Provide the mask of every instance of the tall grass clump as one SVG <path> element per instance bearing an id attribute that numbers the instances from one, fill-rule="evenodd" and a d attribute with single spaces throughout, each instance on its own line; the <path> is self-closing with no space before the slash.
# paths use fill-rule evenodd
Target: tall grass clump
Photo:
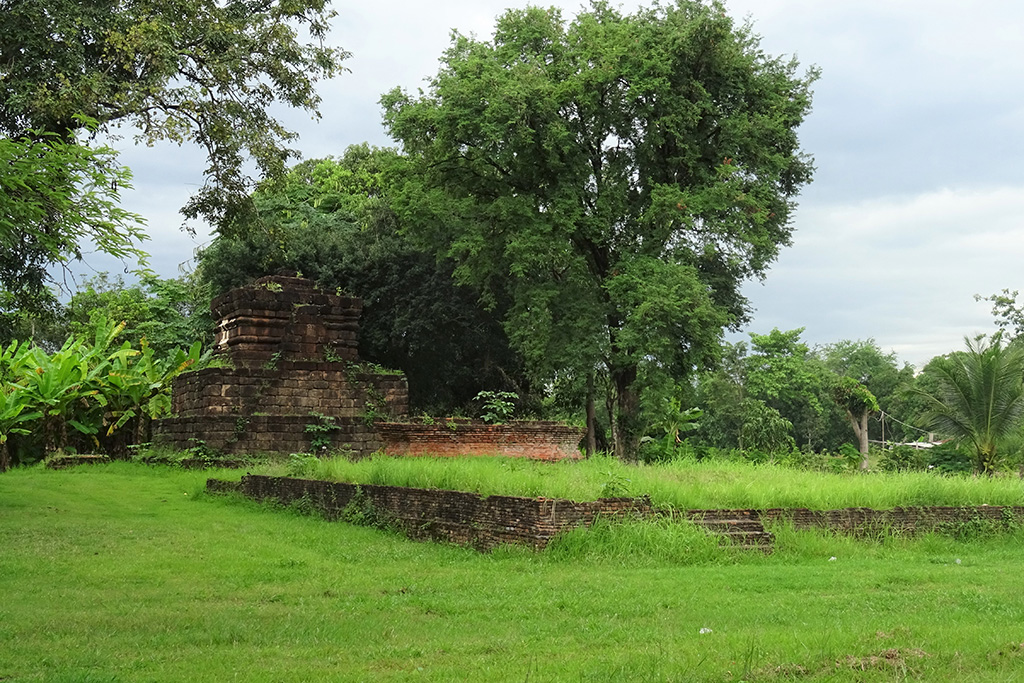
<path id="1" fill-rule="evenodd" d="M 398 458 L 379 455 L 365 460 L 330 459 L 312 463 L 306 476 L 352 483 L 468 491 L 485 495 L 540 496 L 585 501 L 614 496 L 649 496 L 654 507 L 675 509 L 804 507 L 814 509 L 853 507 L 890 508 L 900 506 L 954 505 L 1024 505 L 1024 484 L 1015 477 L 980 478 L 919 472 L 829 473 L 799 469 L 776 463 L 684 459 L 647 465 L 628 465 L 609 456 L 597 456 L 585 461 L 549 463 L 510 458 Z"/>
<path id="2" fill-rule="evenodd" d="M 709 507 L 769 508 L 774 507 L 804 507 L 814 509 L 832 509 L 850 507 L 890 508 L 900 506 L 951 505 L 1024 505 L 1024 484 L 1017 478 L 975 478 L 967 476 L 943 476 L 921 472 L 869 473 L 827 473 L 804 470 L 768 463 L 674 461 L 655 468 L 643 468 L 636 475 L 636 486 L 649 496 L 655 505 L 682 509 Z"/>
<path id="3" fill-rule="evenodd" d="M 598 517 L 590 528 L 575 528 L 561 534 L 551 541 L 545 550 L 546 555 L 557 561 L 606 561 L 637 566 L 655 565 L 666 563 L 676 566 L 711 564 L 725 562 L 736 556 L 718 539 L 691 522 L 666 517 L 623 520 L 610 520 Z"/>

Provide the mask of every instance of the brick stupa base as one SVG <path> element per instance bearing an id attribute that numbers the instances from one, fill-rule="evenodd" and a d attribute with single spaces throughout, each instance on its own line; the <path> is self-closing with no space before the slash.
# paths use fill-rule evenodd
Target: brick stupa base
<path id="1" fill-rule="evenodd" d="M 358 324 L 362 305 L 359 299 L 319 291 L 310 280 L 272 275 L 213 299 L 211 309 L 218 323 L 215 349 L 216 366 L 181 374 L 174 381 L 172 389 L 172 417 L 154 423 L 154 441 L 182 449 L 201 444 L 225 453 L 266 453 L 321 452 L 347 447 L 357 455 L 369 455 L 384 445 L 367 416 L 405 416 L 408 406 L 408 389 L 404 375 L 371 372 L 358 361 Z"/>

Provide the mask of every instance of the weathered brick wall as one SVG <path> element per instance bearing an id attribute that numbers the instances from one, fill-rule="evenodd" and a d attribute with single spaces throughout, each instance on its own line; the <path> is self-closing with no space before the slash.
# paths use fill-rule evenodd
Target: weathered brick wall
<path id="1" fill-rule="evenodd" d="M 344 364 L 306 361 L 290 362 L 285 361 L 272 368 L 224 368 L 212 367 L 180 375 L 174 381 L 172 391 L 172 412 L 179 417 L 261 413 L 287 415 L 307 415 L 313 412 L 339 417 L 365 416 L 369 406 L 376 415 L 393 418 L 408 413 L 408 388 L 404 376 L 376 374 L 350 371 Z"/>
<path id="2" fill-rule="evenodd" d="M 310 280 L 292 277 L 268 276 L 257 280 L 248 286 L 232 290 L 214 299 L 210 307 L 215 320 L 219 320 L 214 346 L 218 353 L 226 353 L 238 361 L 265 362 L 275 357 L 304 358 L 330 358 L 349 361 L 358 360 L 358 324 L 362 308 L 361 300 L 329 293 L 316 288 Z"/>
<path id="3" fill-rule="evenodd" d="M 869 508 L 849 508 L 823 511 L 798 508 L 794 509 L 770 509 L 759 511 L 760 518 L 766 523 L 781 520 L 790 520 L 797 529 L 826 528 L 845 533 L 870 535 L 886 529 L 912 534 L 967 524 L 980 520 L 1000 524 L 1011 520 L 1024 521 L 1024 506 L 928 506 L 924 507 L 898 507 L 886 510 L 877 510 Z"/>
<path id="4" fill-rule="evenodd" d="M 431 425 L 416 423 L 382 423 L 377 426 L 385 445 L 385 454 L 399 456 L 423 456 L 500 455 L 545 460 L 578 459 L 582 457 L 578 447 L 584 430 L 556 422 L 546 421 L 520 421 L 497 425 L 464 421 L 446 422 Z"/>
<path id="5" fill-rule="evenodd" d="M 382 449 L 383 443 L 373 427 L 361 417 L 342 417 L 328 422 L 306 415 L 229 415 L 165 418 L 154 424 L 154 438 L 157 442 L 181 449 L 189 448 L 201 441 L 206 447 L 229 454 L 291 453 L 312 452 L 314 438 L 329 439 L 328 451 L 348 447 L 356 456 L 365 456 Z M 335 425 L 328 431 L 307 432 L 308 425 Z"/>
<path id="6" fill-rule="evenodd" d="M 412 537 L 446 541 L 488 550 L 503 544 L 518 544 L 542 548 L 558 533 L 572 526 L 591 525 L 596 515 L 648 514 L 651 508 L 646 500 L 615 498 L 582 503 L 559 499 L 498 496 L 483 497 L 475 493 L 368 485 L 359 486 L 351 484 L 255 475 L 245 475 L 239 488 L 245 496 L 258 500 L 271 500 L 285 505 L 304 499 L 330 518 L 337 518 L 343 509 L 359 496 L 375 510 L 384 513 Z M 223 490 L 222 483 L 210 479 L 207 490 Z"/>
<path id="7" fill-rule="evenodd" d="M 519 544 L 542 549 L 559 533 L 575 526 L 590 526 L 598 515 L 615 517 L 665 515 L 696 521 L 715 521 L 760 520 L 765 523 L 789 519 L 798 529 L 823 528 L 858 535 L 872 535 L 884 529 L 912 533 L 953 528 L 960 524 L 984 520 L 997 524 L 1024 520 L 1024 506 L 936 507 L 903 507 L 886 510 L 856 508 L 822 511 L 803 509 L 698 509 L 679 512 L 652 509 L 648 498 L 611 498 L 588 502 L 576 502 L 564 499 L 486 496 L 466 492 L 352 484 L 246 474 L 237 486 L 213 479 L 207 481 L 207 489 L 212 492 L 236 490 L 255 500 L 270 500 L 287 505 L 304 499 L 329 518 L 336 519 L 344 508 L 359 497 L 377 511 L 383 513 L 412 537 L 445 541 L 488 550 L 503 544 Z"/>

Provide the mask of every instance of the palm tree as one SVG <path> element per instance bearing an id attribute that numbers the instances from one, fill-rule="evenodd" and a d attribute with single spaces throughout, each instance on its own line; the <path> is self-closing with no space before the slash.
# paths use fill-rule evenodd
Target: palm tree
<path id="1" fill-rule="evenodd" d="M 934 393 L 918 392 L 925 398 L 926 408 L 921 420 L 927 427 L 962 442 L 970 443 L 974 451 L 975 467 L 978 472 L 991 474 L 997 463 L 997 444 L 1016 430 L 1024 413 L 1024 351 L 1016 346 L 1003 346 L 998 333 L 988 342 L 982 335 L 972 339 L 965 337 L 967 349 L 933 361 L 928 370 L 938 382 Z"/>

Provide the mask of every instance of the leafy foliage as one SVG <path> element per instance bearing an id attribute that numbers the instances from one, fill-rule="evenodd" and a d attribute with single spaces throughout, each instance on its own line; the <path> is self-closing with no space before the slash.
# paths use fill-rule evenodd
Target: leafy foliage
<path id="1" fill-rule="evenodd" d="M 267 112 L 272 105 L 281 103 L 315 113 L 320 100 L 313 87 L 317 80 L 337 73 L 346 52 L 322 45 L 332 15 L 325 0 L 270 1 L 258 0 L 173 0 L 156 2 L 152 0 L 1 0 L 5 26 L 0 55 L 0 132 L 17 136 L 33 129 L 64 136 L 83 127 L 77 116 L 84 114 L 106 131 L 113 125 L 132 124 L 141 141 L 195 142 L 208 154 L 207 183 L 184 209 L 191 218 L 202 214 L 218 226 L 248 206 L 244 163 L 249 157 L 264 176 L 281 175 L 290 152 L 284 144 L 296 137 Z M 303 43 L 300 28 L 312 39 L 312 44 Z"/>
<path id="2" fill-rule="evenodd" d="M 476 399 L 481 402 L 481 412 L 480 417 L 486 424 L 496 424 L 507 422 L 514 415 L 516 394 L 509 392 L 482 391 L 477 394 Z"/>
<path id="3" fill-rule="evenodd" d="M 864 456 L 869 441 L 913 440 L 920 432 L 899 423 L 911 421 L 916 412 L 913 400 L 907 398 L 908 389 L 917 382 L 909 364 L 899 368 L 895 354 L 883 354 L 873 340 L 844 340 L 813 350 L 800 340 L 803 329 L 781 331 L 776 329 L 765 335 L 751 333 L 751 348 L 744 343 L 726 345 L 719 367 L 700 376 L 694 400 L 707 410 L 701 430 L 696 437 L 698 443 L 724 448 L 753 448 L 771 453 L 786 453 L 795 445 L 803 450 L 834 451 L 850 441 L 850 426 L 856 424 L 857 447 Z M 878 410 L 902 416 L 898 423 L 889 416 L 884 434 Z"/>
<path id="4" fill-rule="evenodd" d="M 1014 346 L 1004 346 L 998 335 L 990 340 L 965 338 L 967 349 L 936 360 L 929 364 L 929 370 L 938 382 L 934 393 L 922 393 L 927 407 L 922 417 L 923 424 L 957 440 L 971 444 L 976 471 L 990 474 L 998 465 L 998 448 L 1000 441 L 1019 428 L 1024 409 L 1024 350 Z"/>
<path id="5" fill-rule="evenodd" d="M 32 344 L 13 342 L 0 352 L 0 394 L 0 466 L 7 467 L 14 463 L 30 463 L 75 443 L 123 455 L 128 444 L 146 440 L 150 420 L 170 411 L 170 381 L 178 374 L 198 361 L 200 346 L 197 341 L 187 352 L 179 349 L 158 358 L 145 342 L 136 350 L 128 341 L 116 347 L 114 343 L 124 325 L 98 320 L 92 338 L 72 337 L 57 351 L 51 354 Z"/>
<path id="6" fill-rule="evenodd" d="M 0 342 L 23 334 L 19 328 L 22 317 L 49 314 L 54 309 L 47 267 L 79 257 L 90 241 L 103 253 L 142 260 L 140 218 L 118 207 L 120 189 L 128 186 L 130 172 L 116 163 L 114 150 L 82 141 L 83 134 L 110 134 L 120 125 L 133 126 L 138 142 L 194 142 L 207 152 L 206 183 L 182 209 L 188 218 L 204 217 L 221 230 L 253 213 L 248 194 L 252 187 L 245 166 L 250 162 L 266 177 L 280 176 L 292 152 L 285 144 L 296 136 L 268 113 L 279 102 L 317 114 L 319 99 L 312 86 L 319 78 L 335 75 L 347 53 L 322 45 L 332 15 L 325 0 L 169 0 L 0 0 L 3 28 L 0 43 L 0 155 Z M 313 44 L 304 43 L 299 29 L 307 33 Z"/>
<path id="7" fill-rule="evenodd" d="M 750 396 L 762 401 L 792 423 L 797 445 L 812 447 L 821 446 L 824 427 L 827 376 L 807 345 L 799 340 L 804 328 L 787 331 L 773 330 L 766 335 L 751 333 L 751 353 L 745 360 L 746 388 Z"/>
<path id="8" fill-rule="evenodd" d="M 723 327 L 740 323 L 747 309 L 738 287 L 743 279 L 762 275 L 788 240 L 794 195 L 811 176 L 811 163 L 799 150 L 795 130 L 810 107 L 809 85 L 816 73 L 798 77 L 796 62 L 766 56 L 747 27 L 736 27 L 720 5 L 682 1 L 627 16 L 598 1 L 567 24 L 556 9 L 511 10 L 499 18 L 492 41 L 456 35 L 426 93 L 416 98 L 396 89 L 383 97 L 387 126 L 413 160 L 420 186 L 405 188 L 406 214 L 418 239 L 459 264 L 455 275 L 487 292 L 492 302 L 509 301 L 504 326 L 538 382 L 549 383 L 562 371 L 589 378 L 600 367 L 608 376 L 615 406 L 615 445 L 618 456 L 633 457 L 645 426 L 638 396 L 644 383 L 665 372 L 680 381 L 716 356 Z"/>
<path id="9" fill-rule="evenodd" d="M 138 284 L 126 285 L 120 275 L 112 278 L 106 273 L 101 273 L 85 281 L 66 306 L 66 316 L 70 334 L 92 338 L 95 329 L 109 320 L 124 322 L 125 326 L 120 338 L 140 347 L 143 341 L 159 357 L 179 348 L 188 348 L 197 340 L 207 347 L 212 341 L 212 323 L 209 310 L 211 298 L 208 285 L 200 280 L 195 272 L 177 279 L 163 279 L 144 271 Z"/>
<path id="10" fill-rule="evenodd" d="M 408 165 L 394 150 L 359 145 L 348 148 L 343 157 L 304 162 L 295 167 L 279 182 L 265 185 L 253 196 L 262 221 L 218 238 L 200 254 L 200 275 L 216 294 L 281 269 L 299 272 L 329 290 L 340 289 L 363 299 L 364 306 L 360 332 L 360 356 L 381 365 L 401 369 L 409 379 L 412 410 L 438 413 L 468 410 L 476 393 L 489 386 L 528 397 L 530 390 L 517 355 L 511 349 L 495 313 L 485 310 L 472 289 L 454 284 L 452 261 L 439 260 L 406 238 L 392 206 L 394 196 L 409 180 Z"/>
<path id="11" fill-rule="evenodd" d="M 82 245 L 91 242 L 101 251 L 120 258 L 145 259 L 145 253 L 136 245 L 146 238 L 140 226 L 142 218 L 119 207 L 120 190 L 130 187 L 130 171 L 116 163 L 116 153 L 108 147 L 91 147 L 51 132 L 34 130 L 20 138 L 0 138 L 0 342 L 5 343 L 14 338 L 20 319 L 27 315 L 38 315 L 54 307 L 55 299 L 47 287 L 51 280 L 47 269 L 55 263 L 63 265 L 82 257 Z"/>
<path id="12" fill-rule="evenodd" d="M 1008 335 L 1010 339 L 1016 339 L 1024 335 L 1024 307 L 1017 303 L 1019 292 L 1015 290 L 1003 289 L 1001 293 L 983 297 L 975 294 L 975 301 L 989 301 L 992 305 L 991 312 L 999 329 Z"/>
<path id="13" fill-rule="evenodd" d="M 844 376 L 836 379 L 832 385 L 832 397 L 835 402 L 845 413 L 858 439 L 858 449 L 861 456 L 861 469 L 867 470 L 869 466 L 869 444 L 868 417 L 880 410 L 878 402 L 874 395 L 862 384 L 851 377 Z"/>

